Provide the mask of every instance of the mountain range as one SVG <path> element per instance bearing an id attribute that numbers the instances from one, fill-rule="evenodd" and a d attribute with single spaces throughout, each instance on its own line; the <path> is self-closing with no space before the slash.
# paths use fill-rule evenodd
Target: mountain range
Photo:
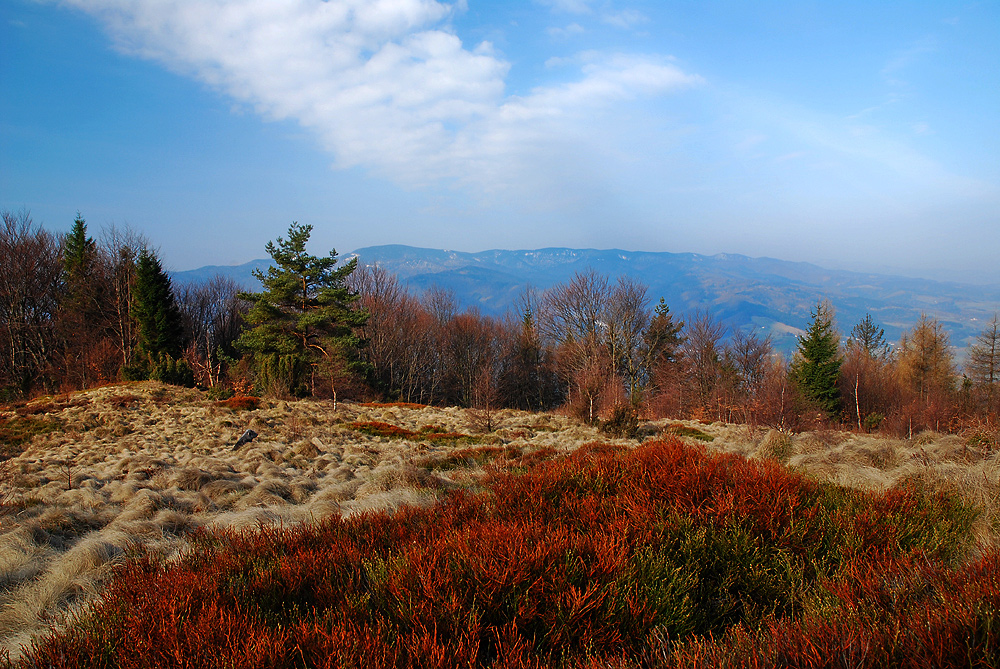
<path id="1" fill-rule="evenodd" d="M 341 257 L 342 262 L 358 256 L 360 264 L 378 265 L 399 277 L 416 295 L 433 286 L 453 291 L 462 308 L 475 307 L 485 314 L 501 315 L 511 308 L 528 285 L 541 291 L 569 280 L 575 273 L 593 269 L 614 281 L 626 274 L 647 284 L 651 307 L 662 297 L 673 313 L 682 319 L 696 311 L 707 311 L 731 328 L 755 329 L 772 336 L 777 350 L 792 352 L 818 301 L 825 298 L 835 306 L 837 325 L 844 337 L 868 312 L 883 329 L 888 342 L 897 342 L 902 333 L 914 325 L 922 313 L 937 318 L 946 328 L 959 355 L 1000 308 L 1000 286 L 965 284 L 823 268 L 813 264 L 731 254 L 705 255 L 682 253 L 556 248 L 529 250 L 492 250 L 473 253 L 393 245 L 362 248 Z M 266 268 L 272 263 L 266 258 L 235 266 L 210 266 L 172 274 L 175 283 L 201 282 L 217 274 L 231 277 L 249 290 L 260 289 L 251 271 Z"/>

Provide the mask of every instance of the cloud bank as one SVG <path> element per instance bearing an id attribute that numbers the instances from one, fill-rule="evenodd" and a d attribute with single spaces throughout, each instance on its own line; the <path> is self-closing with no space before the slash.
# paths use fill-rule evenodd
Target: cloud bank
<path id="1" fill-rule="evenodd" d="M 700 84 L 702 80 L 660 57 L 593 53 L 580 60 L 576 78 L 558 85 L 539 87 L 522 96 L 507 95 L 505 82 L 511 66 L 487 41 L 467 47 L 450 27 L 450 21 L 465 3 L 449 4 L 432 0 L 245 0 L 145 0 L 63 0 L 66 4 L 100 19 L 124 51 L 164 64 L 173 70 L 202 81 L 270 119 L 293 120 L 315 133 L 340 167 L 362 167 L 411 187 L 446 179 L 496 190 L 518 185 L 522 167 L 561 142 L 579 141 L 583 127 L 600 134 L 591 124 L 594 114 L 614 105 Z"/>

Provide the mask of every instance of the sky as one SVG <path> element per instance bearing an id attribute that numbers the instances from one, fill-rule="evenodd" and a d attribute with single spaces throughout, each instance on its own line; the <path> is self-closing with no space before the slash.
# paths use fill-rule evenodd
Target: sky
<path id="1" fill-rule="evenodd" d="M 30 212 L 34 221 L 55 232 L 67 231 L 80 211 L 91 233 L 125 225 L 147 236 L 172 271 L 261 259 L 266 242 L 286 233 L 292 221 L 314 226 L 309 250 L 317 255 L 386 243 L 470 251 L 567 247 L 765 256 L 841 268 L 1000 284 L 1000 2 L 898 1 L 787 2 L 608 0 L 241 0 L 4 0 L 0 5 L 0 209 Z"/>

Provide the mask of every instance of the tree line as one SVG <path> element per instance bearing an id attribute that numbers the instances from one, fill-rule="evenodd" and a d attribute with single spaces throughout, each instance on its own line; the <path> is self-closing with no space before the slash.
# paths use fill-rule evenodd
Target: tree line
<path id="1" fill-rule="evenodd" d="M 28 213 L 4 212 L 0 240 L 0 330 L 6 351 L 0 364 L 0 398 L 7 400 L 125 380 L 149 379 L 212 388 L 214 392 L 381 400 L 469 407 L 487 422 L 499 408 L 546 410 L 561 407 L 588 422 L 667 416 L 757 424 L 792 430 L 839 422 L 854 429 L 906 434 L 923 429 L 952 430 L 975 421 L 995 421 L 1000 409 L 1000 356 L 996 315 L 972 345 L 960 374 L 946 332 L 938 320 L 924 315 L 893 347 L 869 314 L 843 337 L 829 303 L 818 303 L 790 361 L 775 351 L 770 338 L 756 330 L 731 329 L 704 311 L 677 319 L 662 299 L 655 303 L 642 282 L 628 276 L 612 280 L 591 269 L 545 291 L 525 290 L 503 318 L 485 315 L 475 308 L 460 309 L 454 294 L 436 287 L 414 296 L 399 279 L 378 266 L 359 266 L 356 259 L 338 266 L 336 250 L 317 258 L 306 251 L 312 227 L 293 223 L 286 234 L 264 247 L 274 262 L 267 272 L 255 272 L 261 291 L 245 292 L 230 279 L 219 277 L 197 285 L 174 287 L 147 239 L 129 230 L 109 228 L 95 241 L 79 214 L 69 234 L 55 236 L 33 223 Z"/>

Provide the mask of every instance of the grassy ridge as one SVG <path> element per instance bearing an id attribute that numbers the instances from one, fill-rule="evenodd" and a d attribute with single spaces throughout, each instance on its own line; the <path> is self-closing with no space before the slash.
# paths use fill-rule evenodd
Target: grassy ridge
<path id="1" fill-rule="evenodd" d="M 594 443 L 567 456 L 523 463 L 491 475 L 480 494 L 457 492 L 433 508 L 359 517 L 296 530 L 198 536 L 188 557 L 168 566 L 141 557 L 124 566 L 102 602 L 78 626 L 35 647 L 22 666 L 168 667 L 173 666 L 317 667 L 780 666 L 988 666 L 1000 640 L 1000 558 L 992 554 L 960 567 L 974 512 L 951 497 L 910 486 L 879 495 L 815 483 L 771 463 L 751 462 L 733 455 L 713 455 L 670 438 L 631 450 Z"/>

